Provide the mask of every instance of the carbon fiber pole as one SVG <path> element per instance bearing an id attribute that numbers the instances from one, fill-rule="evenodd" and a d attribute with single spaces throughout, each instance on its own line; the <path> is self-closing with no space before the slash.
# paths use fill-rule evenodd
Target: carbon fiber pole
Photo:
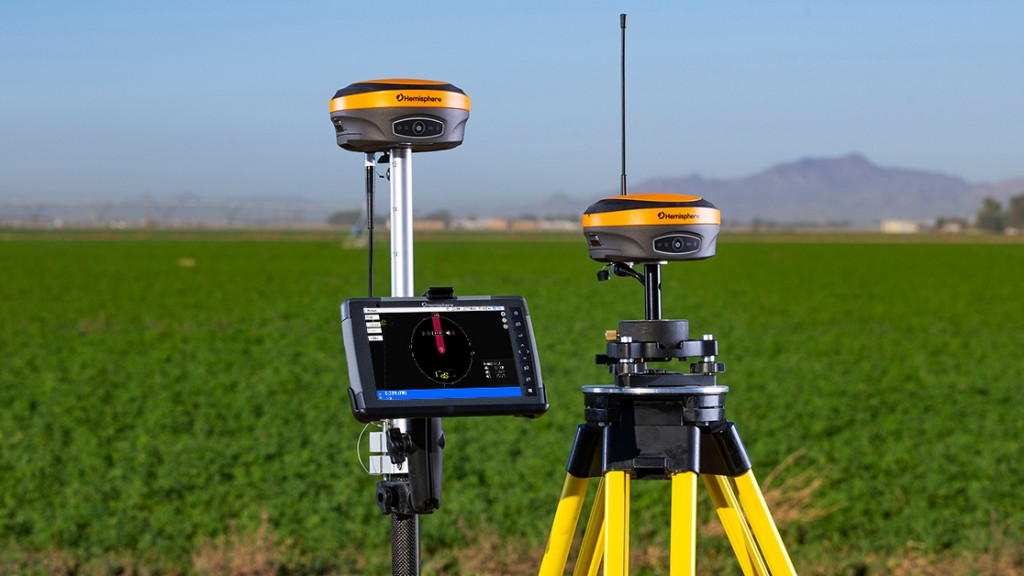
<path id="1" fill-rule="evenodd" d="M 419 545 L 419 517 L 415 515 L 396 514 L 392 514 L 392 576 L 419 576 L 420 572 Z"/>

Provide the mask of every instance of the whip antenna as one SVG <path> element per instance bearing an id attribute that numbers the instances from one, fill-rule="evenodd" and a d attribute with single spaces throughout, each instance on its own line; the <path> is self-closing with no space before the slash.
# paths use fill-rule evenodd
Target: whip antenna
<path id="1" fill-rule="evenodd" d="M 626 54 L 625 50 L 626 44 L 626 13 L 620 14 L 621 40 L 621 184 L 620 195 L 627 196 L 626 151 Z"/>

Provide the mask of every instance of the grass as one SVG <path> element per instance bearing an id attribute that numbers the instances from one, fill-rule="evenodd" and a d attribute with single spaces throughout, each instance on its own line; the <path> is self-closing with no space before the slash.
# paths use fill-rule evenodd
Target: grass
<path id="1" fill-rule="evenodd" d="M 389 523 L 373 505 L 374 478 L 364 475 L 354 453 L 361 427 L 349 414 L 338 310 L 340 299 L 365 294 L 365 254 L 341 248 L 341 239 L 288 235 L 288 241 L 216 234 L 90 238 L 71 234 L 8 235 L 0 251 L 0 572 L 27 574 L 347 574 L 388 571 Z M 1020 495 L 1014 480 L 1024 476 L 1020 383 L 1024 381 L 1024 307 L 1020 306 L 1024 244 L 835 242 L 733 236 L 723 238 L 716 259 L 669 265 L 664 269 L 664 317 L 689 318 L 692 334 L 713 332 L 720 341 L 730 418 L 736 421 L 760 477 L 779 470 L 767 491 L 796 565 L 802 574 L 1020 574 L 1024 565 Z M 583 418 L 579 386 L 609 381 L 591 357 L 603 348 L 603 330 L 643 314 L 642 289 L 630 279 L 598 283 L 582 242 L 556 237 L 527 241 L 443 235 L 420 239 L 416 247 L 416 289 L 453 284 L 459 294 L 521 293 L 530 303 L 552 410 L 538 421 L 504 418 L 447 419 L 443 509 L 421 520 L 425 572 L 447 574 L 528 573 L 536 568 L 558 493 L 573 429 Z M 663 510 L 667 484 L 635 483 L 633 498 L 636 563 L 657 571 L 667 532 Z M 710 526 L 701 546 L 703 570 L 732 565 L 727 546 Z M 381 251 L 378 286 L 388 286 L 385 257 Z M 713 526 L 709 504 L 701 503 L 702 523 Z"/>

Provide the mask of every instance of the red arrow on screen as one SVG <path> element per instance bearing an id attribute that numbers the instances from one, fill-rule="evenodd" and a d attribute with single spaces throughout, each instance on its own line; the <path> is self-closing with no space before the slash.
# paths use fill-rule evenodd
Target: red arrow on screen
<path id="1" fill-rule="evenodd" d="M 443 333 L 441 325 L 441 320 L 439 314 L 435 313 L 432 316 L 432 323 L 433 331 L 435 336 L 437 351 L 440 354 L 446 354 L 446 349 L 443 337 Z"/>

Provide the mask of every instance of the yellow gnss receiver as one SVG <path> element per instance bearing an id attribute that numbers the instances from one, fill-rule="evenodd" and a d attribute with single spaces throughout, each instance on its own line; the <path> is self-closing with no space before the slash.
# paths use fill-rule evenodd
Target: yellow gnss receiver
<path id="1" fill-rule="evenodd" d="M 620 19 L 622 34 L 621 76 L 621 170 L 620 195 L 601 199 L 587 208 L 582 217 L 583 232 L 588 243 L 589 256 L 596 261 L 620 264 L 618 271 L 630 269 L 622 263 L 654 264 L 671 261 L 701 260 L 715 255 L 717 238 L 720 227 L 720 212 L 712 203 L 698 196 L 674 194 L 628 194 L 626 171 L 626 129 L 625 46 L 626 14 L 621 14 Z"/>
<path id="2" fill-rule="evenodd" d="M 631 194 L 604 198 L 591 205 L 581 217 L 590 257 L 601 262 L 632 262 L 641 263 L 662 261 L 699 260 L 715 255 L 717 237 L 720 226 L 720 212 L 712 203 L 697 196 L 670 194 Z"/>
<path id="3" fill-rule="evenodd" d="M 453 148 L 461 144 L 470 109 L 470 99 L 462 90 L 449 83 L 428 80 L 408 79 L 381 79 L 357 82 L 337 91 L 330 103 L 330 116 L 335 127 L 338 145 L 347 150 L 362 152 L 383 152 L 397 147 L 410 148 L 414 152 L 442 150 Z"/>

